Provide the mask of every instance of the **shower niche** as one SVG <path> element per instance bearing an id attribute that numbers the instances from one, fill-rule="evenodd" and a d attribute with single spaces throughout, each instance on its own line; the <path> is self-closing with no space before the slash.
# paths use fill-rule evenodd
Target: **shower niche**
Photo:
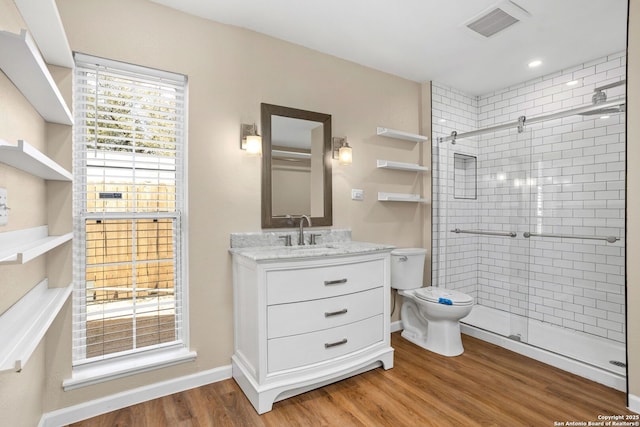
<path id="1" fill-rule="evenodd" d="M 457 199 L 477 199 L 477 157 L 465 154 L 458 153 L 454 153 L 453 157 L 454 173 L 453 197 Z"/>

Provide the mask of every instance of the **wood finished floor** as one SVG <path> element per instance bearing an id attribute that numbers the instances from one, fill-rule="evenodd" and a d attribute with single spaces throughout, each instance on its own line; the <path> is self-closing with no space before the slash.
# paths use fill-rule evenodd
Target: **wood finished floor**
<path id="1" fill-rule="evenodd" d="M 271 412 L 259 416 L 233 380 L 227 380 L 135 405 L 71 425 L 77 427 L 261 426 L 552 426 L 556 422 L 579 421 L 583 422 L 598 421 L 598 415 L 634 414 L 626 408 L 625 394 L 474 338 L 463 335 L 465 354 L 452 358 L 440 356 L 415 346 L 394 333 L 391 344 L 395 349 L 395 367 L 387 372 L 380 368 L 277 403 Z"/>

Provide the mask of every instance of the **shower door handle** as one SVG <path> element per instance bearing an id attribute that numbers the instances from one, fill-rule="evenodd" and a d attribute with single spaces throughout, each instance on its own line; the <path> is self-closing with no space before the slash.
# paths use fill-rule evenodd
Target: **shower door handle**
<path id="1" fill-rule="evenodd" d="M 540 233 L 524 232 L 523 235 L 525 238 L 536 237 L 543 237 L 566 238 L 575 239 L 598 240 L 604 240 L 610 243 L 614 243 L 621 239 L 614 236 L 594 236 L 572 235 L 568 235 L 548 233 Z"/>
<path id="2" fill-rule="evenodd" d="M 458 228 L 449 231 L 458 234 L 471 234 L 488 235 L 495 236 L 512 237 L 512 238 L 517 236 L 517 233 L 513 232 L 504 232 L 476 230 L 462 230 Z"/>

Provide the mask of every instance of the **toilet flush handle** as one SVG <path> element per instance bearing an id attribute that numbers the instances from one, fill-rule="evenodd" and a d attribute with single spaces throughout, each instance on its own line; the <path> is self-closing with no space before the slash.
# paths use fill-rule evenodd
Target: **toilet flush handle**
<path id="1" fill-rule="evenodd" d="M 406 256 L 400 256 L 398 259 L 399 262 L 406 262 L 408 259 L 408 257 Z"/>

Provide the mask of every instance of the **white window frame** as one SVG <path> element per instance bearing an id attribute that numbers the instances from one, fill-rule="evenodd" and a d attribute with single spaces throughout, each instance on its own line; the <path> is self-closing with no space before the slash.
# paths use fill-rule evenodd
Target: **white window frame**
<path id="1" fill-rule="evenodd" d="M 130 219 L 142 217 L 176 218 L 179 233 L 172 249 L 180 252 L 177 257 L 179 264 L 174 267 L 179 270 L 175 277 L 175 290 L 181 293 L 177 299 L 179 306 L 175 309 L 181 311 L 179 330 L 175 342 L 155 345 L 121 353 L 101 360 L 88 361 L 84 356 L 73 349 L 73 362 L 72 377 L 63 381 L 63 389 L 68 390 L 150 370 L 194 360 L 197 354 L 189 349 L 188 272 L 188 248 L 187 243 L 188 227 L 187 135 L 188 82 L 186 76 L 106 59 L 75 53 L 76 64 L 96 64 L 98 67 L 143 75 L 152 79 L 165 79 L 184 82 L 184 99 L 182 123 L 182 131 L 181 156 L 175 156 L 182 160 L 178 166 L 181 185 L 176 185 L 176 208 L 174 213 L 123 213 L 100 214 L 102 219 Z M 86 156 L 77 153 L 80 142 L 81 131 L 74 127 L 74 220 L 74 258 L 73 338 L 82 340 L 83 332 L 76 330 L 77 322 L 86 316 L 85 249 L 85 220 L 97 217 L 95 213 L 87 212 L 85 193 L 87 174 L 77 171 L 86 171 Z M 83 119 L 80 112 L 75 112 L 76 123 Z M 74 100 L 78 90 L 78 83 L 74 80 Z"/>

